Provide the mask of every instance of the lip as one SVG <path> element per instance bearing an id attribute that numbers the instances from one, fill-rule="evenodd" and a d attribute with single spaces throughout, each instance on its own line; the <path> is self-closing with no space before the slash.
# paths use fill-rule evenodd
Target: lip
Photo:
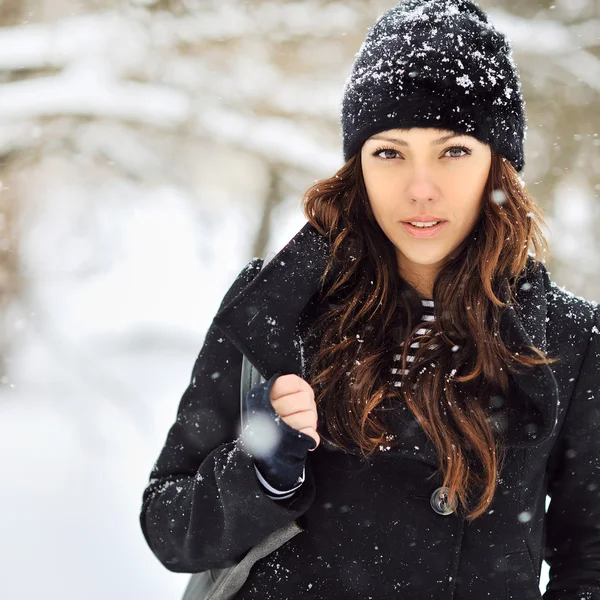
<path id="1" fill-rule="evenodd" d="M 429 222 L 444 221 L 446 220 L 432 215 L 427 214 L 425 215 L 415 215 L 414 217 L 406 219 L 406 220 L 402 222 Z"/>
<path id="2" fill-rule="evenodd" d="M 430 238 L 434 237 L 439 234 L 444 227 L 448 221 L 443 221 L 432 227 L 425 228 L 421 228 L 410 225 L 410 223 L 401 222 L 401 224 L 407 233 L 413 237 L 418 238 Z"/>

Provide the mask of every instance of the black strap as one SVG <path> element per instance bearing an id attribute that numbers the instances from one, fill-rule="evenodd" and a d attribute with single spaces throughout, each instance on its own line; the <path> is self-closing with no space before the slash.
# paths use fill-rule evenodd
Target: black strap
<path id="1" fill-rule="evenodd" d="M 246 402 L 246 396 L 250 389 L 259 384 L 265 381 L 265 379 L 261 374 L 250 362 L 245 355 L 244 357 L 243 355 L 241 369 L 240 405 L 240 417 L 241 431 L 244 431 L 245 424 Z M 263 259 L 261 270 L 275 256 L 275 252 L 268 252 Z"/>

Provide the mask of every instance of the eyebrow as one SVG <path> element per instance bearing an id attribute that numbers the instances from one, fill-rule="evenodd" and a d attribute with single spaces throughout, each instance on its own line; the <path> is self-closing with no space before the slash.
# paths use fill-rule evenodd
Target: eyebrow
<path id="1" fill-rule="evenodd" d="M 407 142 L 401 139 L 391 137 L 383 135 L 377 135 L 370 138 L 373 140 L 382 140 L 394 143 L 401 146 L 410 146 Z M 459 134 L 449 134 L 432 141 L 430 145 L 438 145 L 442 144 L 450 139 L 463 136 Z"/>

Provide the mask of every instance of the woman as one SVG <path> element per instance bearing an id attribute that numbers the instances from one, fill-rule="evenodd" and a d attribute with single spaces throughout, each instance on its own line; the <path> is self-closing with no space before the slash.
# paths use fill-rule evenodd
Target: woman
<path id="1" fill-rule="evenodd" d="M 230 579 L 236 599 L 363 598 L 522 600 L 541 597 L 538 584 L 542 558 L 551 565 L 546 600 L 600 599 L 600 312 L 597 305 L 557 287 L 537 255 L 548 250 L 539 225 L 544 218 L 518 177 L 524 163 L 525 115 L 520 83 L 508 41 L 491 26 L 481 8 L 466 0 L 408 0 L 387 11 L 369 30 L 345 87 L 341 119 L 346 164 L 336 175 L 309 188 L 303 200 L 307 224 L 261 271 L 262 261 L 256 258 L 243 269 L 224 298 L 208 332 L 177 414 L 144 495 L 141 523 L 148 545 L 171 571 L 192 572 L 228 567 L 247 557 Z M 266 379 L 247 395 L 248 426 L 239 432 L 240 363 L 244 354 Z"/>

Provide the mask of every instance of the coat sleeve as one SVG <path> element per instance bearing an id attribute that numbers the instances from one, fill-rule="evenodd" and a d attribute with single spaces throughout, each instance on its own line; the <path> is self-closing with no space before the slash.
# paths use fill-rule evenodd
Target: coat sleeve
<path id="1" fill-rule="evenodd" d="M 192 371 L 191 379 L 180 401 L 176 418 L 169 431 L 163 448 L 151 472 L 149 482 L 143 494 L 140 522 L 144 536 L 151 550 L 166 568 L 175 572 L 196 572 L 229 566 L 242 558 L 248 550 L 264 538 L 306 512 L 314 500 L 314 482 L 310 466 L 306 467 L 306 481 L 294 497 L 283 501 L 273 501 L 257 478 L 253 459 L 239 434 L 241 367 L 242 355 L 213 322 L 210 326 Z M 242 270 L 224 297 L 219 310 L 240 293 L 260 270 L 260 259 L 254 259 Z"/>
<path id="2" fill-rule="evenodd" d="M 600 600 L 600 313 L 596 306 L 590 339 L 559 436 L 556 449 L 556 467 L 549 479 L 548 494 L 551 500 L 546 516 L 546 533 L 545 558 L 550 567 L 549 583 L 544 596 L 544 600 Z"/>

